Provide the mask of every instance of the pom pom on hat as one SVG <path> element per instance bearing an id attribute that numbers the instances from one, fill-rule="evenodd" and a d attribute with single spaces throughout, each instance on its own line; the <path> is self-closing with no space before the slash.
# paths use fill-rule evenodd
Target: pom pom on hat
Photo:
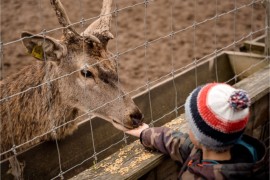
<path id="1" fill-rule="evenodd" d="M 241 90 L 237 90 L 239 91 L 234 91 L 232 95 L 230 97 L 229 102 L 231 107 L 235 110 L 242 110 L 250 106 L 250 100 L 246 92 Z"/>
<path id="2" fill-rule="evenodd" d="M 187 99 L 185 105 L 185 114 L 189 124 L 190 128 L 194 135 L 197 140 L 207 148 L 219 151 L 225 150 L 232 146 L 242 135 L 248 121 L 249 116 L 249 112 L 250 100 L 246 92 L 242 90 L 238 90 L 229 85 L 222 83 L 210 83 L 203 86 L 201 86 L 192 91 L 192 92 Z"/>

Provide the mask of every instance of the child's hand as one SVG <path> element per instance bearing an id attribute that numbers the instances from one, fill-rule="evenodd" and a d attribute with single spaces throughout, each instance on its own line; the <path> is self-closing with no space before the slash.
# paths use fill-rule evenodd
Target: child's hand
<path id="1" fill-rule="evenodd" d="M 136 137 L 140 137 L 141 132 L 146 129 L 149 128 L 149 125 L 144 123 L 142 125 L 135 129 L 129 130 L 124 132 L 126 133 Z"/>

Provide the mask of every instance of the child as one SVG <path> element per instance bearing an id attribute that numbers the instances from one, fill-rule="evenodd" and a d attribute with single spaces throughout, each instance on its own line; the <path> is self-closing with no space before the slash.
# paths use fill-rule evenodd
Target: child
<path id="1" fill-rule="evenodd" d="M 263 168 L 266 149 L 263 143 L 247 135 L 243 135 L 249 116 L 249 109 L 250 101 L 247 95 L 244 91 L 235 89 L 227 84 L 219 83 L 210 83 L 195 89 L 188 97 L 185 104 L 185 118 L 189 125 L 189 134 L 184 134 L 180 132 L 174 132 L 168 128 L 164 127 L 149 128 L 148 124 L 143 124 L 141 127 L 125 132 L 134 136 L 140 137 L 141 142 L 146 148 L 155 149 L 169 155 L 174 160 L 180 162 L 181 166 L 178 178 L 181 179 L 228 179 L 268 179 L 268 175 Z"/>

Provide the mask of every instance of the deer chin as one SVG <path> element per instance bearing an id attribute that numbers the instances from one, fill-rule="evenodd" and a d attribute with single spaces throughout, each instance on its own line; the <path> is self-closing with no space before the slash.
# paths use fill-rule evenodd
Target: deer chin
<path id="1" fill-rule="evenodd" d="M 127 131 L 133 129 L 133 127 L 131 126 L 127 126 L 121 122 L 117 121 L 113 119 L 111 120 L 113 121 L 111 121 L 114 126 L 118 129 L 123 131 Z"/>
<path id="2" fill-rule="evenodd" d="M 118 129 L 122 131 L 127 131 L 133 129 L 135 129 L 131 126 L 125 125 L 121 120 L 117 119 L 114 118 L 110 116 L 106 116 L 99 114 L 93 113 L 97 116 L 98 116 L 103 119 L 111 123 L 112 123 L 113 126 Z"/>

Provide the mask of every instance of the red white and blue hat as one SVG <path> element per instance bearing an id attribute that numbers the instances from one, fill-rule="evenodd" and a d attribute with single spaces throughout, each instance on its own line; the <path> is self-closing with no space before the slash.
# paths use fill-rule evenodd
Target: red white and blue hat
<path id="1" fill-rule="evenodd" d="M 210 83 L 203 86 L 196 88 L 189 96 L 186 101 L 185 106 L 185 112 L 186 118 L 193 133 L 198 142 L 205 146 L 206 148 L 214 150 L 221 151 L 225 150 L 231 147 L 242 135 L 244 131 L 249 118 L 249 113 L 250 99 L 245 91 L 236 89 L 229 85 L 222 83 Z"/>

